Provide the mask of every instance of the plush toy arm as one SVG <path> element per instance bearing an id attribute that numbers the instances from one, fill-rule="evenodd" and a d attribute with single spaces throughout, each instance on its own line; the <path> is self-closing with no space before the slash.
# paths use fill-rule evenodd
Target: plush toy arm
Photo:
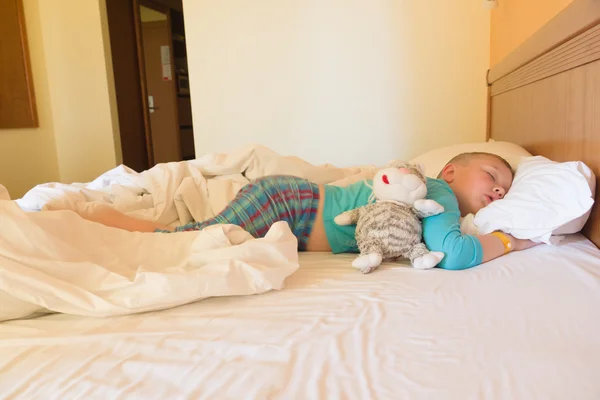
<path id="1" fill-rule="evenodd" d="M 338 225 L 349 225 L 356 224 L 359 218 L 360 214 L 360 209 L 362 208 L 357 208 L 352 210 L 346 211 L 338 215 L 334 218 L 334 222 Z"/>
<path id="2" fill-rule="evenodd" d="M 414 202 L 413 208 L 416 212 L 416 214 L 419 218 L 423 218 L 439 214 L 444 212 L 444 207 L 437 202 L 433 200 L 429 199 L 419 199 Z"/>

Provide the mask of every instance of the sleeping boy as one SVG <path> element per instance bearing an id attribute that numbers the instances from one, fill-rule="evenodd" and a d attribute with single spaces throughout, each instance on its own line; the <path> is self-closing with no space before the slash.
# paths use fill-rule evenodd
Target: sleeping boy
<path id="1" fill-rule="evenodd" d="M 236 224 L 255 237 L 263 237 L 276 221 L 286 221 L 297 238 L 299 251 L 330 251 L 337 254 L 346 252 L 359 253 L 354 236 L 355 226 L 338 226 L 334 221 L 335 216 L 368 203 L 372 190 L 364 180 L 345 187 L 315 184 L 305 179 L 292 176 L 268 176 L 256 180 L 243 187 L 223 211 L 211 219 L 180 226 L 173 230 L 154 222 L 136 219 L 108 207 L 93 208 L 91 212 L 84 210 L 78 212 L 83 218 L 110 226 L 130 231 L 166 233 L 176 231 L 200 230 L 214 224 Z M 475 213 L 492 202 L 503 198 L 512 184 L 513 173 L 509 163 L 497 155 L 486 153 L 463 153 L 450 160 L 441 171 L 437 179 L 427 178 L 427 198 L 435 200 L 445 208 L 443 213 L 423 219 L 423 239 L 429 250 L 442 252 L 446 255 L 437 267 L 453 270 L 459 270 L 473 267 L 510 252 L 527 249 L 538 244 L 528 240 L 522 240 L 501 232 L 475 236 L 462 234 L 460 230 L 460 218 L 470 213 Z"/>

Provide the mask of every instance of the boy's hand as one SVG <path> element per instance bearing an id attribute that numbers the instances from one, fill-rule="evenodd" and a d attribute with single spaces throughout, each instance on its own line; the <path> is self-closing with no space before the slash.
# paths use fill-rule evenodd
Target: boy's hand
<path id="1" fill-rule="evenodd" d="M 506 254 L 504 243 L 498 237 L 492 234 L 485 234 L 487 235 L 478 236 L 482 246 L 483 252 L 482 262 L 486 262 Z M 530 240 L 524 239 L 518 239 L 511 235 L 506 233 L 504 233 L 510 241 L 512 249 L 510 252 L 520 251 L 525 250 L 538 245 L 542 243 L 536 243 Z"/>
<path id="2" fill-rule="evenodd" d="M 542 244 L 541 242 L 537 243 L 527 239 L 519 239 L 514 237 L 514 236 L 507 234 L 507 235 L 511 241 L 512 245 L 513 251 L 520 251 L 528 249 L 536 246 Z"/>

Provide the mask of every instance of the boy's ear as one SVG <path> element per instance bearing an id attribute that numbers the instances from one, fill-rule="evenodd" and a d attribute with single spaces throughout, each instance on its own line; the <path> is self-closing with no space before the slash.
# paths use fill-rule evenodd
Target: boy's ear
<path id="1" fill-rule="evenodd" d="M 448 183 L 450 183 L 454 180 L 454 176 L 456 171 L 456 168 L 454 164 L 447 164 L 443 169 L 441 173 L 441 178 Z"/>

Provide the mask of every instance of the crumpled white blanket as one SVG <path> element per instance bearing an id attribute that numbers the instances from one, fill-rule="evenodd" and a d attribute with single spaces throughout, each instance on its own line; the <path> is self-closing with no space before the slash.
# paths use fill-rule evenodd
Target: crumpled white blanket
<path id="1" fill-rule="evenodd" d="M 263 239 L 255 239 L 236 225 L 215 225 L 204 230 L 166 234 L 129 232 L 84 220 L 72 211 L 29 213 L 23 211 L 13 202 L 0 200 L 0 320 L 20 318 L 36 313 L 49 311 L 90 316 L 114 316 L 167 308 L 214 296 L 244 295 L 260 293 L 282 288 L 284 279 L 298 269 L 297 241 L 285 222 L 277 222 Z"/>
<path id="2" fill-rule="evenodd" d="M 240 228 L 232 225 L 218 225 L 199 232 L 186 232 L 165 234 L 128 232 L 84 220 L 71 210 L 83 205 L 108 204 L 130 215 L 167 224 L 183 224 L 193 219 L 204 220 L 219 212 L 248 180 L 267 175 L 288 174 L 304 177 L 318 183 L 346 184 L 373 176 L 375 166 L 337 168 L 331 165 L 315 166 L 295 157 L 284 157 L 262 146 L 251 146 L 229 154 L 211 154 L 192 161 L 161 164 L 139 174 L 122 165 L 85 184 L 48 183 L 35 187 L 22 198 L 14 201 L 0 200 L 0 320 L 15 319 L 46 312 L 56 312 L 90 316 L 113 316 L 167 308 L 214 296 L 223 296 L 256 294 L 283 287 L 284 279 L 298 269 L 297 241 L 285 222 L 275 224 L 264 239 L 254 239 Z M 49 212 L 32 212 L 46 208 L 65 210 Z"/>
<path id="3" fill-rule="evenodd" d="M 48 183 L 36 186 L 16 202 L 25 211 L 38 211 L 46 208 L 57 209 L 76 209 L 77 203 L 109 204 L 118 210 L 132 216 L 169 225 L 181 225 L 193 220 L 200 221 L 210 218 L 222 210 L 241 188 L 251 180 L 267 175 L 286 174 L 302 177 L 318 183 L 344 184 L 371 177 L 374 173 L 375 166 L 340 168 L 328 164 L 315 166 L 295 156 L 283 156 L 263 146 L 251 145 L 227 154 L 212 153 L 190 161 L 159 164 L 148 170 L 138 173 L 122 165 L 103 174 L 90 183 L 76 183 L 72 184 Z"/>

